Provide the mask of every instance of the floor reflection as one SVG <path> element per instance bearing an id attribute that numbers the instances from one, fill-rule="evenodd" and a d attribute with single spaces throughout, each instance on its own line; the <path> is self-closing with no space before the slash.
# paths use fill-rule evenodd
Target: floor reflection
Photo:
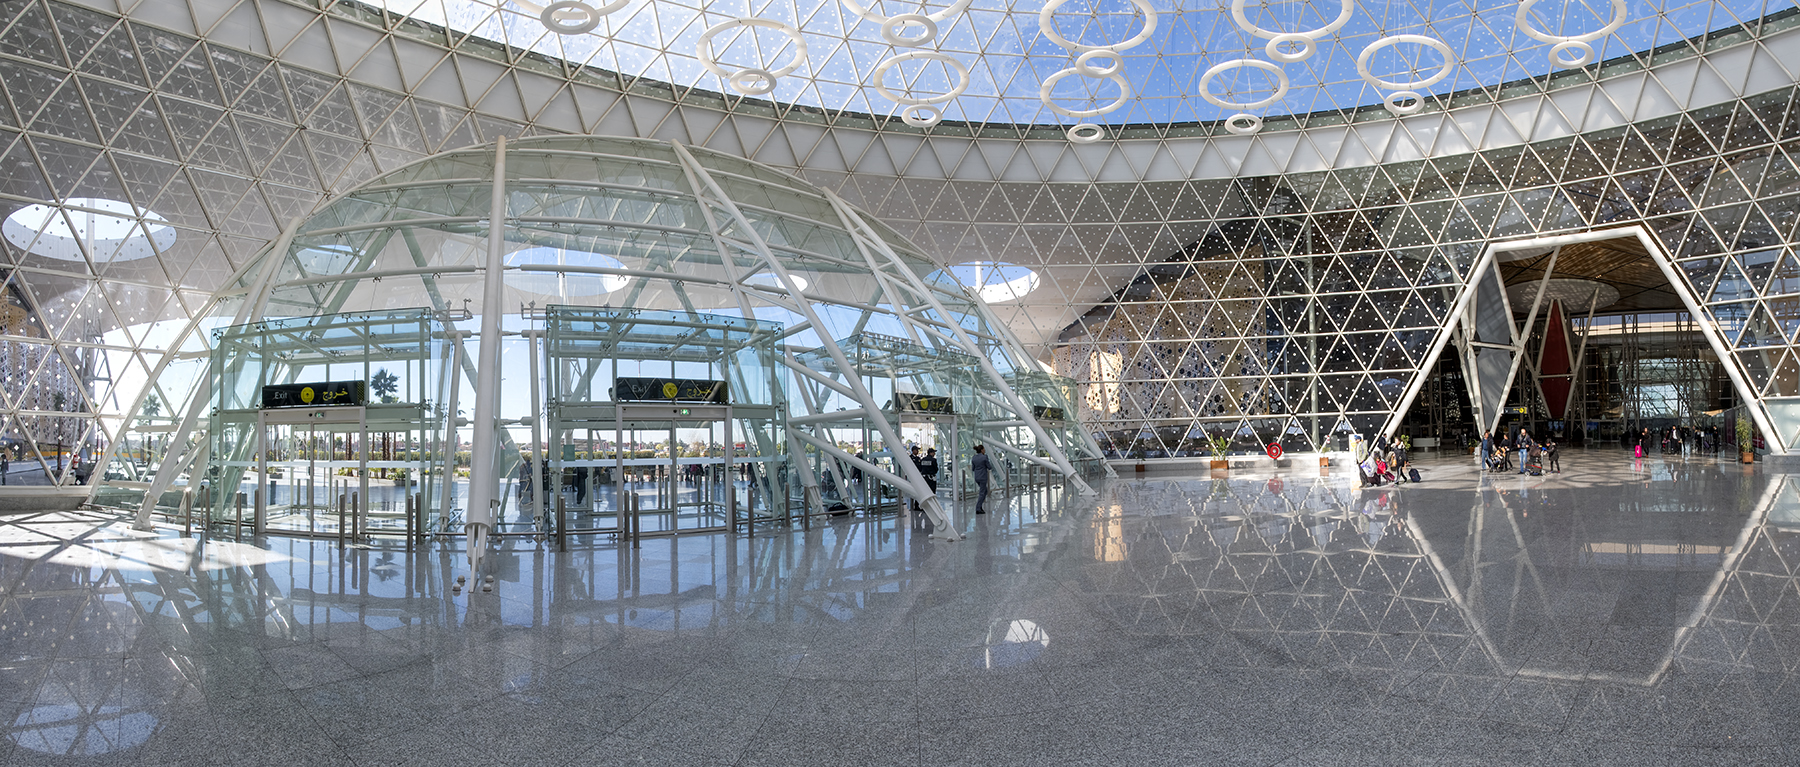
<path id="1" fill-rule="evenodd" d="M 1800 479 L 1712 461 L 1649 460 L 1598 452 L 1570 454 L 1560 476 L 1483 475 L 1463 459 L 1424 460 L 1425 483 L 1375 489 L 1314 470 L 1106 481 L 1092 498 L 1047 488 L 991 503 L 992 515 L 957 515 L 969 539 L 943 544 L 910 516 L 846 519 L 752 538 L 713 534 L 648 539 L 637 549 L 594 540 L 558 553 L 525 539 L 506 539 L 490 561 L 496 590 L 450 592 L 467 559 L 450 544 L 411 552 L 394 543 L 339 549 L 334 541 L 274 538 L 253 543 L 131 531 L 115 517 L 92 512 L 16 515 L 0 521 L 0 704 L 7 706 L 0 761 L 127 759 L 135 764 L 248 754 L 313 762 L 500 761 L 554 739 L 550 763 L 622 758 L 653 763 L 842 763 L 842 752 L 911 764 L 934 760 L 933 740 L 875 741 L 883 726 L 958 728 L 993 719 L 1016 736 L 975 729 L 966 757 L 1038 754 L 1033 763 L 1128 759 L 1134 763 L 1388 761 L 1385 750 L 1487 757 L 1477 742 L 1437 742 L 1424 724 L 1513 728 L 1507 747 L 1546 762 L 1577 761 L 1597 741 L 1640 756 L 1641 749 L 1785 748 L 1800 641 Z M 1195 730 L 1194 717 L 1257 709 L 1312 717 L 1321 726 L 1273 733 L 1228 724 Z"/>

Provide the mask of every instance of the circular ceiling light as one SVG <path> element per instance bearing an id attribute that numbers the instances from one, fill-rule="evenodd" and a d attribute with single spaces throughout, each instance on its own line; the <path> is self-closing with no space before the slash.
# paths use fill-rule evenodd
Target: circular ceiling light
<path id="1" fill-rule="evenodd" d="M 1239 59 L 1222 62 L 1208 69 L 1202 76 L 1197 85 L 1200 95 L 1209 102 L 1222 108 L 1245 110 L 1259 109 L 1273 104 L 1285 97 L 1290 86 L 1290 81 L 1285 71 L 1275 64 L 1253 59 Z M 1211 81 L 1218 75 L 1230 70 L 1240 68 L 1246 68 L 1264 71 L 1272 76 L 1275 82 L 1274 92 L 1268 97 L 1252 102 L 1237 102 L 1227 101 L 1211 92 L 1210 87 Z"/>
<path id="2" fill-rule="evenodd" d="M 549 247 L 533 247 L 510 253 L 505 260 L 508 265 L 526 268 L 506 274 L 506 281 L 511 287 L 528 292 L 565 298 L 601 296 L 618 290 L 629 284 L 632 278 L 626 275 L 570 271 L 557 271 L 555 267 L 576 267 L 624 270 L 624 264 L 613 256 L 577 250 Z"/>
<path id="3" fill-rule="evenodd" d="M 1592 62 L 1596 55 L 1591 44 L 1618 30 L 1628 20 L 1629 12 L 1624 0 L 1612 0 L 1607 23 L 1600 29 L 1577 35 L 1556 35 L 1539 29 L 1531 20 L 1531 9 L 1539 0 L 1523 0 L 1515 11 L 1515 27 L 1526 35 L 1541 42 L 1554 44 L 1549 56 L 1552 63 L 1563 68 L 1577 68 Z M 1574 56 L 1567 55 L 1572 51 Z"/>
<path id="4" fill-rule="evenodd" d="M 1411 91 L 1428 88 L 1452 74 L 1456 61 L 1455 54 L 1447 44 L 1434 38 L 1415 34 L 1402 34 L 1382 38 L 1370 44 L 1360 52 L 1356 61 L 1356 67 L 1362 79 L 1377 88 L 1389 90 Z M 1443 57 L 1444 61 L 1435 73 L 1420 79 L 1408 81 L 1387 81 L 1373 75 L 1370 68 L 1370 61 L 1376 52 L 1384 48 L 1403 43 L 1417 44 L 1433 49 Z"/>
<path id="5" fill-rule="evenodd" d="M 871 84 L 882 96 L 904 106 L 922 106 L 946 103 L 960 96 L 971 85 L 971 76 L 967 66 L 950 55 L 936 51 L 907 51 L 885 60 L 876 65 L 871 75 Z M 941 62 L 954 76 L 954 83 L 949 91 L 939 95 L 926 97 L 913 96 L 910 82 L 904 76 L 901 91 L 907 95 L 900 95 L 885 85 L 884 76 L 888 70 L 904 62 L 913 60 Z"/>
<path id="6" fill-rule="evenodd" d="M 1157 25 L 1157 10 L 1148 0 L 1128 0 L 1134 8 L 1134 14 L 1144 16 L 1144 26 L 1137 34 L 1123 41 L 1105 45 L 1086 45 L 1065 38 L 1057 28 L 1054 20 L 1055 12 L 1068 0 L 1049 0 L 1039 11 L 1038 21 L 1040 33 L 1058 45 L 1071 51 L 1084 52 L 1103 50 L 1122 52 L 1136 46 L 1149 39 L 1155 32 Z"/>
<path id="7" fill-rule="evenodd" d="M 1016 300 L 1022 298 L 1040 286 L 1041 280 L 1037 272 L 1027 267 L 1003 262 L 976 261 L 954 265 L 932 275 L 931 278 L 947 279 L 965 287 L 985 303 L 997 303 Z"/>
<path id="8" fill-rule="evenodd" d="M 1131 83 L 1119 71 L 1101 78 L 1113 81 L 1119 87 L 1119 94 L 1111 103 L 1092 109 L 1072 110 L 1055 103 L 1052 91 L 1058 82 L 1072 75 L 1080 74 L 1080 70 L 1072 67 L 1054 72 L 1040 84 L 1039 97 L 1041 102 L 1052 111 L 1058 114 L 1070 117 L 1081 118 L 1095 117 L 1113 112 L 1125 106 L 1130 100 L 1133 94 Z"/>
<path id="9" fill-rule="evenodd" d="M 71 198 L 58 205 L 31 204 L 14 211 L 0 225 L 0 233 L 10 242 L 31 254 L 70 262 L 85 262 L 89 253 L 95 263 L 137 260 L 150 257 L 173 246 L 178 234 L 163 216 L 120 201 L 96 198 Z"/>
<path id="10" fill-rule="evenodd" d="M 713 26 L 701 33 L 697 45 L 697 57 L 702 66 L 741 91 L 755 96 L 772 91 L 775 80 L 793 73 L 808 62 L 808 50 L 806 41 L 800 30 L 783 22 L 759 18 L 735 18 Z M 736 73 L 717 60 L 712 40 L 721 33 L 742 27 L 774 29 L 792 40 L 792 56 L 788 63 L 780 67 L 772 66 L 745 68 L 753 73 L 742 80 L 734 79 Z"/>

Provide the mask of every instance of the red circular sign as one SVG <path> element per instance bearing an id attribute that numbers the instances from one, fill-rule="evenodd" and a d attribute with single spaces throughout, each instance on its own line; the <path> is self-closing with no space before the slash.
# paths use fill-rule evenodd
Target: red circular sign
<path id="1" fill-rule="evenodd" d="M 1269 443 L 1265 450 L 1269 457 L 1273 459 L 1279 459 L 1283 454 L 1283 448 L 1277 443 Z"/>

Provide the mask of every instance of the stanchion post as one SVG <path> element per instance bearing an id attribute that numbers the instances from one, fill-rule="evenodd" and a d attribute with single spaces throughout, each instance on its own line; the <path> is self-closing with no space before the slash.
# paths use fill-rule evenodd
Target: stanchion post
<path id="1" fill-rule="evenodd" d="M 555 529 L 559 551 L 567 551 L 568 539 L 567 530 L 566 507 L 565 499 L 557 492 L 553 509 Z"/>
<path id="2" fill-rule="evenodd" d="M 340 550 L 345 547 L 345 515 L 347 500 L 346 494 L 337 494 L 337 539 Z"/>

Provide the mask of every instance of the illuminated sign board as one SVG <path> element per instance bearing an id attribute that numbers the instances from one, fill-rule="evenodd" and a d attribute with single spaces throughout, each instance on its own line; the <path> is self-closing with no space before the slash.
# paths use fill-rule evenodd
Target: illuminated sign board
<path id="1" fill-rule="evenodd" d="M 362 406 L 366 404 L 366 382 L 361 381 L 329 382 L 267 385 L 262 388 L 262 408 Z"/>
<path id="2" fill-rule="evenodd" d="M 719 404 L 730 404 L 727 382 L 714 380 L 626 377 L 618 377 L 614 383 L 614 401 L 668 401 L 703 402 Z"/>
<path id="3" fill-rule="evenodd" d="M 951 398 L 947 396 L 934 396 L 903 392 L 895 394 L 895 401 L 897 408 L 900 412 L 918 413 L 949 414 L 954 413 L 953 404 Z"/>

